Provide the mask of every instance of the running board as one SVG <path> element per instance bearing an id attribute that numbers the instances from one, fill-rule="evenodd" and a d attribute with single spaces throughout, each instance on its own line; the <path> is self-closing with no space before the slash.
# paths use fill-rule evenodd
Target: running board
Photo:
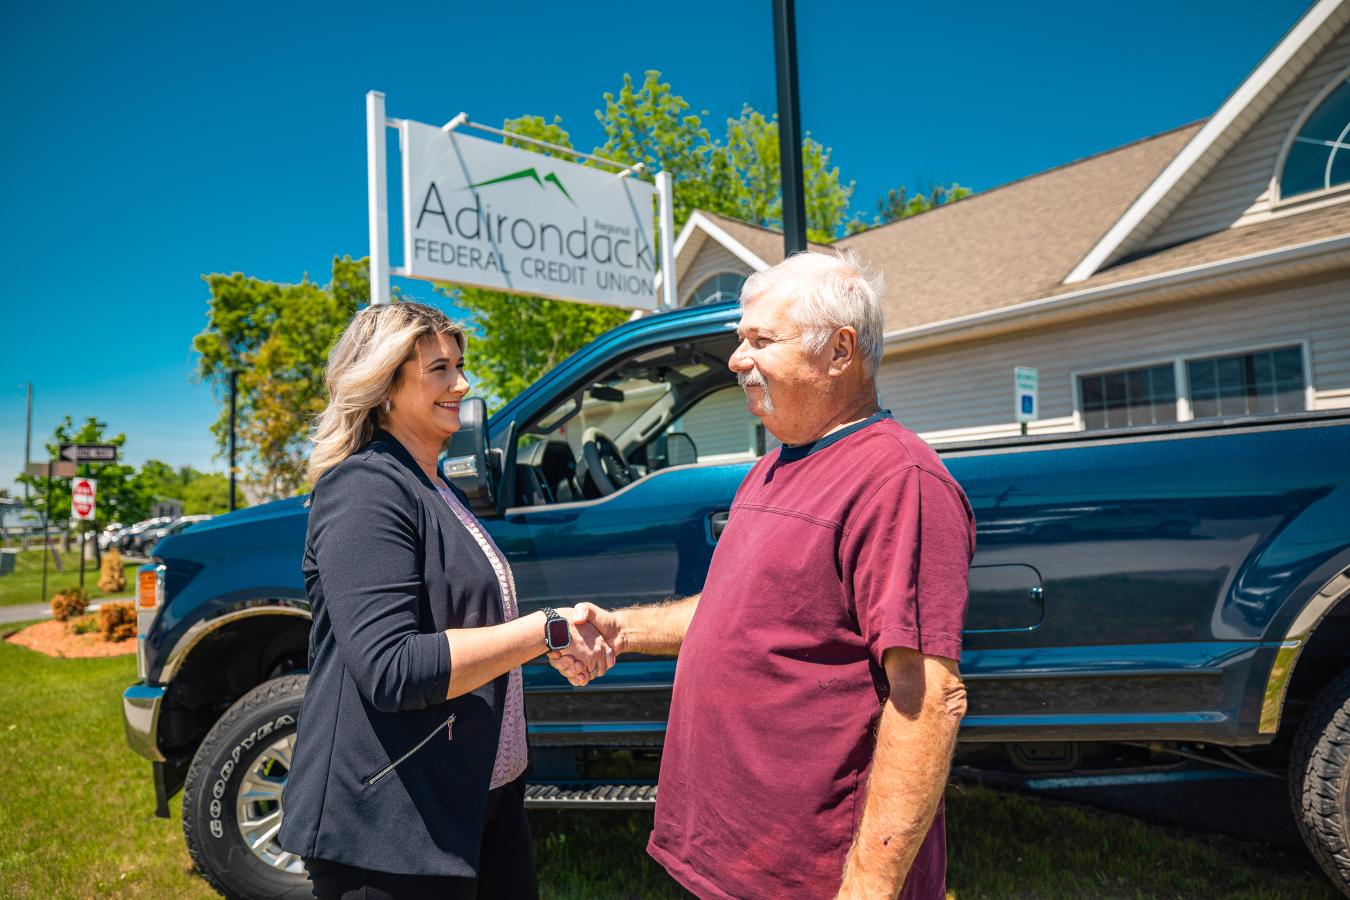
<path id="1" fill-rule="evenodd" d="M 545 782 L 528 784 L 525 795 L 525 807 L 533 809 L 652 809 L 655 804 L 657 786 L 649 782 L 600 783 L 591 781 L 575 781 L 571 782 Z"/>

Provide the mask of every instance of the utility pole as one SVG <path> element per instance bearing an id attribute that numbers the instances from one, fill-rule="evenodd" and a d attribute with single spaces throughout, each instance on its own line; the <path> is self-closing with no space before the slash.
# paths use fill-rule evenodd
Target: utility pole
<path id="1" fill-rule="evenodd" d="M 52 488 L 52 462 L 48 461 L 46 491 L 46 496 L 43 513 L 43 535 L 42 548 L 43 566 L 41 580 L 41 596 L 40 601 L 45 603 L 50 599 L 47 594 L 48 555 L 51 551 L 50 542 L 50 515 Z"/>
<path id="2" fill-rule="evenodd" d="M 785 256 L 807 249 L 801 149 L 801 128 L 799 102 L 794 0 L 773 0 L 774 36 L 777 80 L 778 118 Z"/>
<path id="3" fill-rule="evenodd" d="M 236 423 L 237 401 L 237 381 L 239 373 L 237 369 L 231 369 L 229 375 L 229 431 L 228 454 L 229 476 L 229 511 L 233 512 L 236 508 Z"/>
<path id="4" fill-rule="evenodd" d="M 26 437 L 25 442 L 24 472 L 27 472 L 30 461 L 31 443 L 31 427 L 33 386 L 31 380 L 27 385 Z M 27 508 L 30 500 L 29 493 L 29 485 L 24 483 L 24 504 Z"/>

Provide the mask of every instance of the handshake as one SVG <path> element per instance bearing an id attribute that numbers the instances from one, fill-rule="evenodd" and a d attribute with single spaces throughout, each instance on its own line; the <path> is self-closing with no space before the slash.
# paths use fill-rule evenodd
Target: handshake
<path id="1" fill-rule="evenodd" d="M 556 610 L 569 622 L 572 643 L 563 651 L 550 651 L 547 655 L 551 664 L 574 686 L 583 686 L 605 674 L 615 663 L 618 656 L 624 649 L 618 616 L 613 612 L 604 610 L 590 603 L 580 603 L 573 607 Z"/>

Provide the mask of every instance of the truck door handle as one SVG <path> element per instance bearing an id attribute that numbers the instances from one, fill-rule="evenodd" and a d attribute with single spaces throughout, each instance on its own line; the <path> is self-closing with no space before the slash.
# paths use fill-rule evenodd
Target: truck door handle
<path id="1" fill-rule="evenodd" d="M 715 512 L 710 515 L 710 527 L 712 536 L 714 540 L 718 539 L 725 528 L 729 518 L 729 510 Z"/>

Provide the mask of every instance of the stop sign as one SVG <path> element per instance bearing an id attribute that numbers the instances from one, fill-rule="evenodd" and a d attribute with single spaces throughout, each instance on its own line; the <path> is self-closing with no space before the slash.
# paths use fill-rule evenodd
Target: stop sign
<path id="1" fill-rule="evenodd" d="M 75 518 L 81 520 L 93 520 L 95 511 L 95 498 L 96 480 L 87 478 L 76 478 L 72 485 L 72 510 Z"/>

